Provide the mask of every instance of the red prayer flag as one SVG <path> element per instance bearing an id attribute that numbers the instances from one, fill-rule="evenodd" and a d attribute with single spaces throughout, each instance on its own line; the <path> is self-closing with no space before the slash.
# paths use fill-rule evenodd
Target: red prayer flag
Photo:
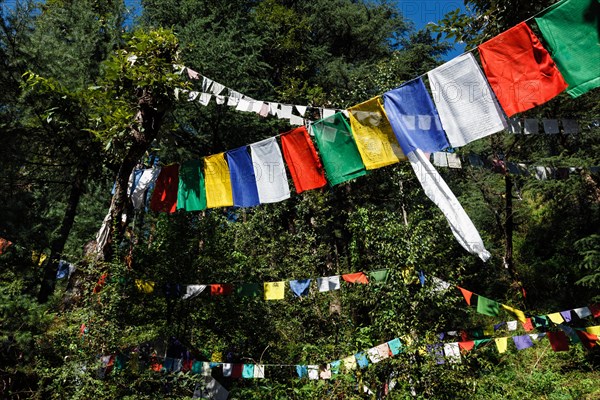
<path id="1" fill-rule="evenodd" d="M 474 348 L 475 344 L 475 342 L 473 341 L 465 341 L 461 342 L 458 342 L 458 344 L 462 352 L 465 352 L 470 351 Z"/>
<path id="2" fill-rule="evenodd" d="M 478 48 L 481 58 L 482 67 L 495 94 L 504 110 L 509 117 L 517 113 L 527 110 L 544 103 L 556 96 L 567 88 L 567 84 L 550 55 L 526 23 L 522 22 L 479 46 Z"/>
<path id="3" fill-rule="evenodd" d="M 231 377 L 232 379 L 236 379 L 241 378 L 242 374 L 243 366 L 243 364 L 233 364 L 232 369 Z"/>
<path id="4" fill-rule="evenodd" d="M 526 318 L 526 322 L 521 324 L 526 332 L 532 331 L 534 329 L 531 318 Z"/>
<path id="5" fill-rule="evenodd" d="M 368 284 L 368 277 L 362 272 L 355 272 L 357 273 L 346 274 L 342 275 L 343 280 L 350 283 L 353 283 Z"/>
<path id="6" fill-rule="evenodd" d="M 466 301 L 469 306 L 471 305 L 471 300 L 473 293 L 474 292 L 472 292 L 460 287 L 458 287 L 462 293 Z"/>
<path id="7" fill-rule="evenodd" d="M 108 276 L 108 273 L 104 273 L 97 282 L 97 283 L 93 290 L 93 294 L 96 294 L 100 292 L 103 287 L 106 283 L 106 280 Z"/>
<path id="8" fill-rule="evenodd" d="M 593 304 L 588 306 L 589 309 L 592 314 L 593 317 L 596 318 L 600 317 L 600 304 Z"/>
<path id="9" fill-rule="evenodd" d="M 323 167 L 312 142 L 305 127 L 303 126 L 282 134 L 281 138 L 283 154 L 294 183 L 297 194 L 307 190 L 319 188 L 325 186 L 327 182 L 324 175 Z"/>
<path id="10" fill-rule="evenodd" d="M 173 213 L 176 211 L 179 180 L 179 164 L 173 164 L 162 168 L 156 181 L 154 190 L 150 204 L 150 210 L 157 212 L 164 212 Z"/>
<path id="11" fill-rule="evenodd" d="M 461 330 L 460 333 L 461 341 L 465 342 L 469 340 L 469 336 L 467 331 L 465 330 Z"/>
<path id="12" fill-rule="evenodd" d="M 569 351 L 569 341 L 566 335 L 562 330 L 557 332 L 548 332 L 546 333 L 550 342 L 552 348 L 554 352 L 563 351 Z"/>
<path id="13" fill-rule="evenodd" d="M 0 255 L 2 255 L 12 244 L 12 242 L 6 239 L 2 238 L 0 238 Z"/>
<path id="14" fill-rule="evenodd" d="M 211 284 L 210 286 L 211 296 L 230 295 L 232 292 L 233 288 L 231 284 Z"/>
<path id="15" fill-rule="evenodd" d="M 587 332 L 586 331 L 582 331 L 576 330 L 576 334 L 577 334 L 583 346 L 587 349 L 591 349 L 597 345 L 599 340 L 598 336 Z"/>

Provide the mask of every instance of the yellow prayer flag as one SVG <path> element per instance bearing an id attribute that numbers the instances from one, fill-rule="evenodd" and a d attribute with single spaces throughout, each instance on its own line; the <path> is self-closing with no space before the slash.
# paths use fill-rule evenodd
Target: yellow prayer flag
<path id="1" fill-rule="evenodd" d="M 281 281 L 277 282 L 264 282 L 264 296 L 265 300 L 280 300 L 284 299 L 285 281 Z"/>
<path id="2" fill-rule="evenodd" d="M 387 165 L 393 164 L 406 159 L 392 129 L 382 104 L 381 97 L 376 97 L 348 109 L 352 131 L 355 141 L 364 164 L 367 170 L 380 168 Z"/>
<path id="3" fill-rule="evenodd" d="M 600 325 L 596 326 L 587 327 L 586 330 L 587 332 L 594 335 L 600 336 Z"/>
<path id="4" fill-rule="evenodd" d="M 218 154 L 209 156 L 204 159 L 204 166 L 205 184 L 207 207 L 208 208 L 224 207 L 233 206 L 233 199 L 229 168 L 223 152 Z"/>
<path id="5" fill-rule="evenodd" d="M 527 320 L 523 311 L 517 309 L 506 305 L 505 304 L 501 304 L 502 308 L 516 316 L 516 317 L 519 321 L 520 322 L 524 324 Z"/>
<path id="6" fill-rule="evenodd" d="M 221 362 L 223 361 L 222 352 L 214 352 L 213 354 L 212 352 L 211 361 L 214 362 Z"/>
<path id="7" fill-rule="evenodd" d="M 483 332 L 484 336 L 493 336 L 495 331 L 493 325 L 492 325 L 483 329 Z"/>
<path id="8" fill-rule="evenodd" d="M 346 371 L 350 371 L 356 369 L 357 365 L 355 356 L 353 355 L 342 359 L 342 363 Z"/>
<path id="9" fill-rule="evenodd" d="M 506 352 L 507 348 L 507 337 L 503 337 L 499 338 L 496 338 L 494 339 L 499 353 L 503 353 Z"/>
<path id="10" fill-rule="evenodd" d="M 145 281 L 140 279 L 136 279 L 135 282 L 136 286 L 138 289 L 140 291 L 147 294 L 151 294 L 154 290 L 155 282 L 151 281 Z"/>
<path id="11" fill-rule="evenodd" d="M 560 312 L 556 312 L 556 313 L 549 314 L 547 315 L 550 320 L 555 324 L 560 324 L 564 322 L 564 320 Z"/>

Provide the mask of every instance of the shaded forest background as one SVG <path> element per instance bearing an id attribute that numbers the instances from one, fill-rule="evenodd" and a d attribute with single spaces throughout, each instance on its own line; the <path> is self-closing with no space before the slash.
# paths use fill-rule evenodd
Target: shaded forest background
<path id="1" fill-rule="evenodd" d="M 504 131 L 457 150 L 461 157 L 476 152 L 488 161 L 532 162 L 538 165 L 583 168 L 563 179 L 539 180 L 489 168 L 439 169 L 481 234 L 492 258 L 485 264 L 457 244 L 441 212 L 427 199 L 407 162 L 383 168 L 349 183 L 303 193 L 283 202 L 249 209 L 223 209 L 167 215 L 133 210 L 122 196 L 133 166 L 183 162 L 242 146 L 291 129 L 284 121 L 244 114 L 213 102 L 208 107 L 174 98 L 175 87 L 199 90 L 197 84 L 173 72 L 172 64 L 182 64 L 256 99 L 342 109 L 376 96 L 438 66 L 449 47 L 440 37 L 465 41 L 469 49 L 541 11 L 552 1 L 466 1 L 467 13 L 451 13 L 431 31 L 415 31 L 393 2 L 260 0 L 142 0 L 143 11 L 129 30 L 123 27 L 128 14 L 121 0 L 48 0 L 42 3 L 22 1 L 0 13 L 0 236 L 15 244 L 0 256 L 0 392 L 3 398 L 190 398 L 202 378 L 193 374 L 165 374 L 133 366 L 133 349 L 166 353 L 175 342 L 208 361 L 217 353 L 230 360 L 286 364 L 310 364 L 334 360 L 397 337 L 411 337 L 416 342 L 400 355 L 353 374 L 344 374 L 331 381 L 298 380 L 292 368 L 270 368 L 264 380 L 221 380 L 235 399 L 276 399 L 373 398 L 361 389 L 381 390 L 392 375 L 398 383 L 387 398 L 486 399 L 526 398 L 575 399 L 600 397 L 599 352 L 572 345 L 569 352 L 553 353 L 545 340 L 529 350 L 499 354 L 492 344 L 464 356 L 460 364 L 437 365 L 434 358 L 418 351 L 420 341 L 431 341 L 438 332 L 489 326 L 495 322 L 467 307 L 457 290 L 437 292 L 418 283 L 418 270 L 536 315 L 583 306 L 600 299 L 600 176 L 588 168 L 600 165 L 600 90 L 573 99 L 563 94 L 523 116 L 533 118 L 576 118 L 582 130 L 576 135 L 512 135 Z M 309 278 L 389 268 L 387 285 L 344 288 L 340 291 L 274 302 L 253 298 L 203 296 L 187 301 L 157 289 L 174 283 L 259 282 Z M 87 251 L 112 203 L 119 207 L 113 214 L 113 236 L 100 261 Z M 128 365 L 99 377 L 100 355 L 122 354 Z M 78 267 L 69 280 L 55 280 L 61 258 Z M 145 294 L 135 287 L 135 278 L 156 282 L 155 294 Z M 92 293 L 103 273 L 108 281 L 97 294 Z M 127 56 L 139 56 L 133 66 Z M 116 178 L 116 196 L 110 193 Z"/>

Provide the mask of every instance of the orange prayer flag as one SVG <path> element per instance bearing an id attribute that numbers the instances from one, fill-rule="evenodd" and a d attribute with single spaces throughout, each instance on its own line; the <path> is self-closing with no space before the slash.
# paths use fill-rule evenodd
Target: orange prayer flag
<path id="1" fill-rule="evenodd" d="M 522 325 L 525 331 L 528 332 L 533 330 L 534 329 L 531 318 L 526 318 L 526 319 L 525 323 L 522 323 Z"/>
<path id="2" fill-rule="evenodd" d="M 461 342 L 458 342 L 458 344 L 462 352 L 465 352 L 470 351 L 474 348 L 475 344 L 475 342 L 473 341 L 465 341 Z"/>
<path id="3" fill-rule="evenodd" d="M 471 305 L 471 300 L 473 293 L 474 292 L 472 292 L 460 287 L 458 287 L 462 293 L 466 301 L 469 306 Z"/>
<path id="4" fill-rule="evenodd" d="M 347 281 L 345 282 L 353 283 L 368 284 L 368 277 L 362 272 L 356 272 L 358 273 L 354 273 L 342 275 L 343 280 Z"/>

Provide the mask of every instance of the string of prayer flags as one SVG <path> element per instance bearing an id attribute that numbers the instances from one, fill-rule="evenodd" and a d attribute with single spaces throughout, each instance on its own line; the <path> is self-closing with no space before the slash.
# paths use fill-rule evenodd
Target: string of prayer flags
<path id="1" fill-rule="evenodd" d="M 207 208 L 212 208 L 233 206 L 233 199 L 229 168 L 225 159 L 224 153 L 218 153 L 204 158 L 204 167 L 206 191 L 206 198 Z"/>
<path id="2" fill-rule="evenodd" d="M 534 18 L 547 43 L 552 55 L 569 86 L 567 92 L 573 97 L 577 97 L 595 88 L 600 86 L 600 42 L 600 34 L 598 27 L 600 17 L 597 11 L 597 0 L 564 0 L 555 4 L 540 17 Z"/>
<path id="3" fill-rule="evenodd" d="M 470 52 L 457 57 L 446 63 L 428 72 L 428 76 L 435 104 L 444 130 L 452 147 L 461 147 L 473 141 L 503 130 L 507 128 L 507 123 L 478 64 Z"/>
<path id="4" fill-rule="evenodd" d="M 358 272 L 354 273 L 348 274 L 343 274 L 342 277 L 343 280 L 349 283 L 351 283 L 368 284 L 369 282 L 367 275 L 362 272 Z"/>
<path id="5" fill-rule="evenodd" d="M 386 92 L 383 97 L 384 101 L 384 108 L 394 133 L 404 153 L 407 154 L 419 148 L 424 152 L 429 153 L 440 151 L 450 146 L 443 130 L 439 116 L 421 78 L 419 77 L 393 90 Z"/>
<path id="6" fill-rule="evenodd" d="M 297 193 L 301 193 L 306 190 L 316 189 L 325 186 L 327 183 L 321 163 L 314 146 L 305 127 L 302 126 L 281 135 L 282 150 Z"/>
<path id="7" fill-rule="evenodd" d="M 277 282 L 264 282 L 264 300 L 280 300 L 284 299 L 285 291 L 285 281 L 281 281 Z"/>
<path id="8" fill-rule="evenodd" d="M 201 170 L 201 162 L 198 160 L 190 160 L 180 165 L 179 174 L 179 181 L 177 203 L 177 209 L 183 209 L 186 211 L 200 211 L 206 209 L 207 203 L 204 181 L 204 177 Z"/>
<path id="9" fill-rule="evenodd" d="M 289 282 L 292 292 L 298 297 L 300 297 L 308 295 L 311 281 L 311 279 L 304 279 L 302 280 L 293 280 Z"/>
<path id="10" fill-rule="evenodd" d="M 161 212 L 174 213 L 176 210 L 179 181 L 178 173 L 179 173 L 179 164 L 174 164 L 162 167 L 156 181 L 150 204 L 150 210 L 157 212 Z"/>
<path id="11" fill-rule="evenodd" d="M 486 250 L 482 240 L 476 228 L 448 186 L 420 149 L 415 150 L 415 151 L 408 153 L 408 158 L 414 171 L 426 194 L 440 209 L 445 216 L 455 237 L 464 249 L 473 254 L 477 254 L 484 262 L 489 259 L 490 253 Z"/>
<path id="12" fill-rule="evenodd" d="M 340 276 L 338 275 L 334 275 L 336 276 L 331 276 L 327 277 L 317 278 L 317 284 L 319 291 L 319 292 L 323 292 L 335 290 L 339 290 L 340 288 Z"/>
<path id="13" fill-rule="evenodd" d="M 228 151 L 226 155 L 230 173 L 230 179 L 232 188 L 233 204 L 237 207 L 252 207 L 260 204 L 258 194 L 254 169 L 250 155 L 246 146 Z"/>
<path id="14" fill-rule="evenodd" d="M 312 131 L 315 137 L 316 142 L 326 173 L 327 180 L 333 186 L 361 176 L 365 175 L 366 171 L 350 129 L 350 127 L 341 113 L 337 113 L 332 116 L 315 122 L 312 126 Z"/>
<path id="15" fill-rule="evenodd" d="M 479 46 L 478 48 L 483 69 L 492 88 L 498 100 L 508 117 L 517 113 L 525 111 L 549 101 L 567 88 L 567 84 L 547 51 L 526 23 L 522 22 Z"/>
<path id="16" fill-rule="evenodd" d="M 278 202 L 290 198 L 290 190 L 281 151 L 274 137 L 250 145 L 251 153 L 259 199 L 261 204 Z"/>
<path id="17" fill-rule="evenodd" d="M 482 296 L 478 295 L 477 298 L 477 312 L 485 315 L 492 316 L 499 316 L 499 309 L 500 303 Z"/>
<path id="18" fill-rule="evenodd" d="M 405 160 L 406 158 L 395 137 L 382 105 L 381 98 L 376 97 L 348 109 L 351 128 L 360 154 L 366 169 L 368 170 L 380 168 L 388 165 L 398 163 L 400 159 Z"/>
<path id="19" fill-rule="evenodd" d="M 133 189 L 131 193 L 131 200 L 135 209 L 140 209 L 144 203 L 146 196 L 146 191 L 153 185 L 161 171 L 161 167 L 155 167 L 153 168 L 145 169 L 142 173 L 137 184 Z"/>

